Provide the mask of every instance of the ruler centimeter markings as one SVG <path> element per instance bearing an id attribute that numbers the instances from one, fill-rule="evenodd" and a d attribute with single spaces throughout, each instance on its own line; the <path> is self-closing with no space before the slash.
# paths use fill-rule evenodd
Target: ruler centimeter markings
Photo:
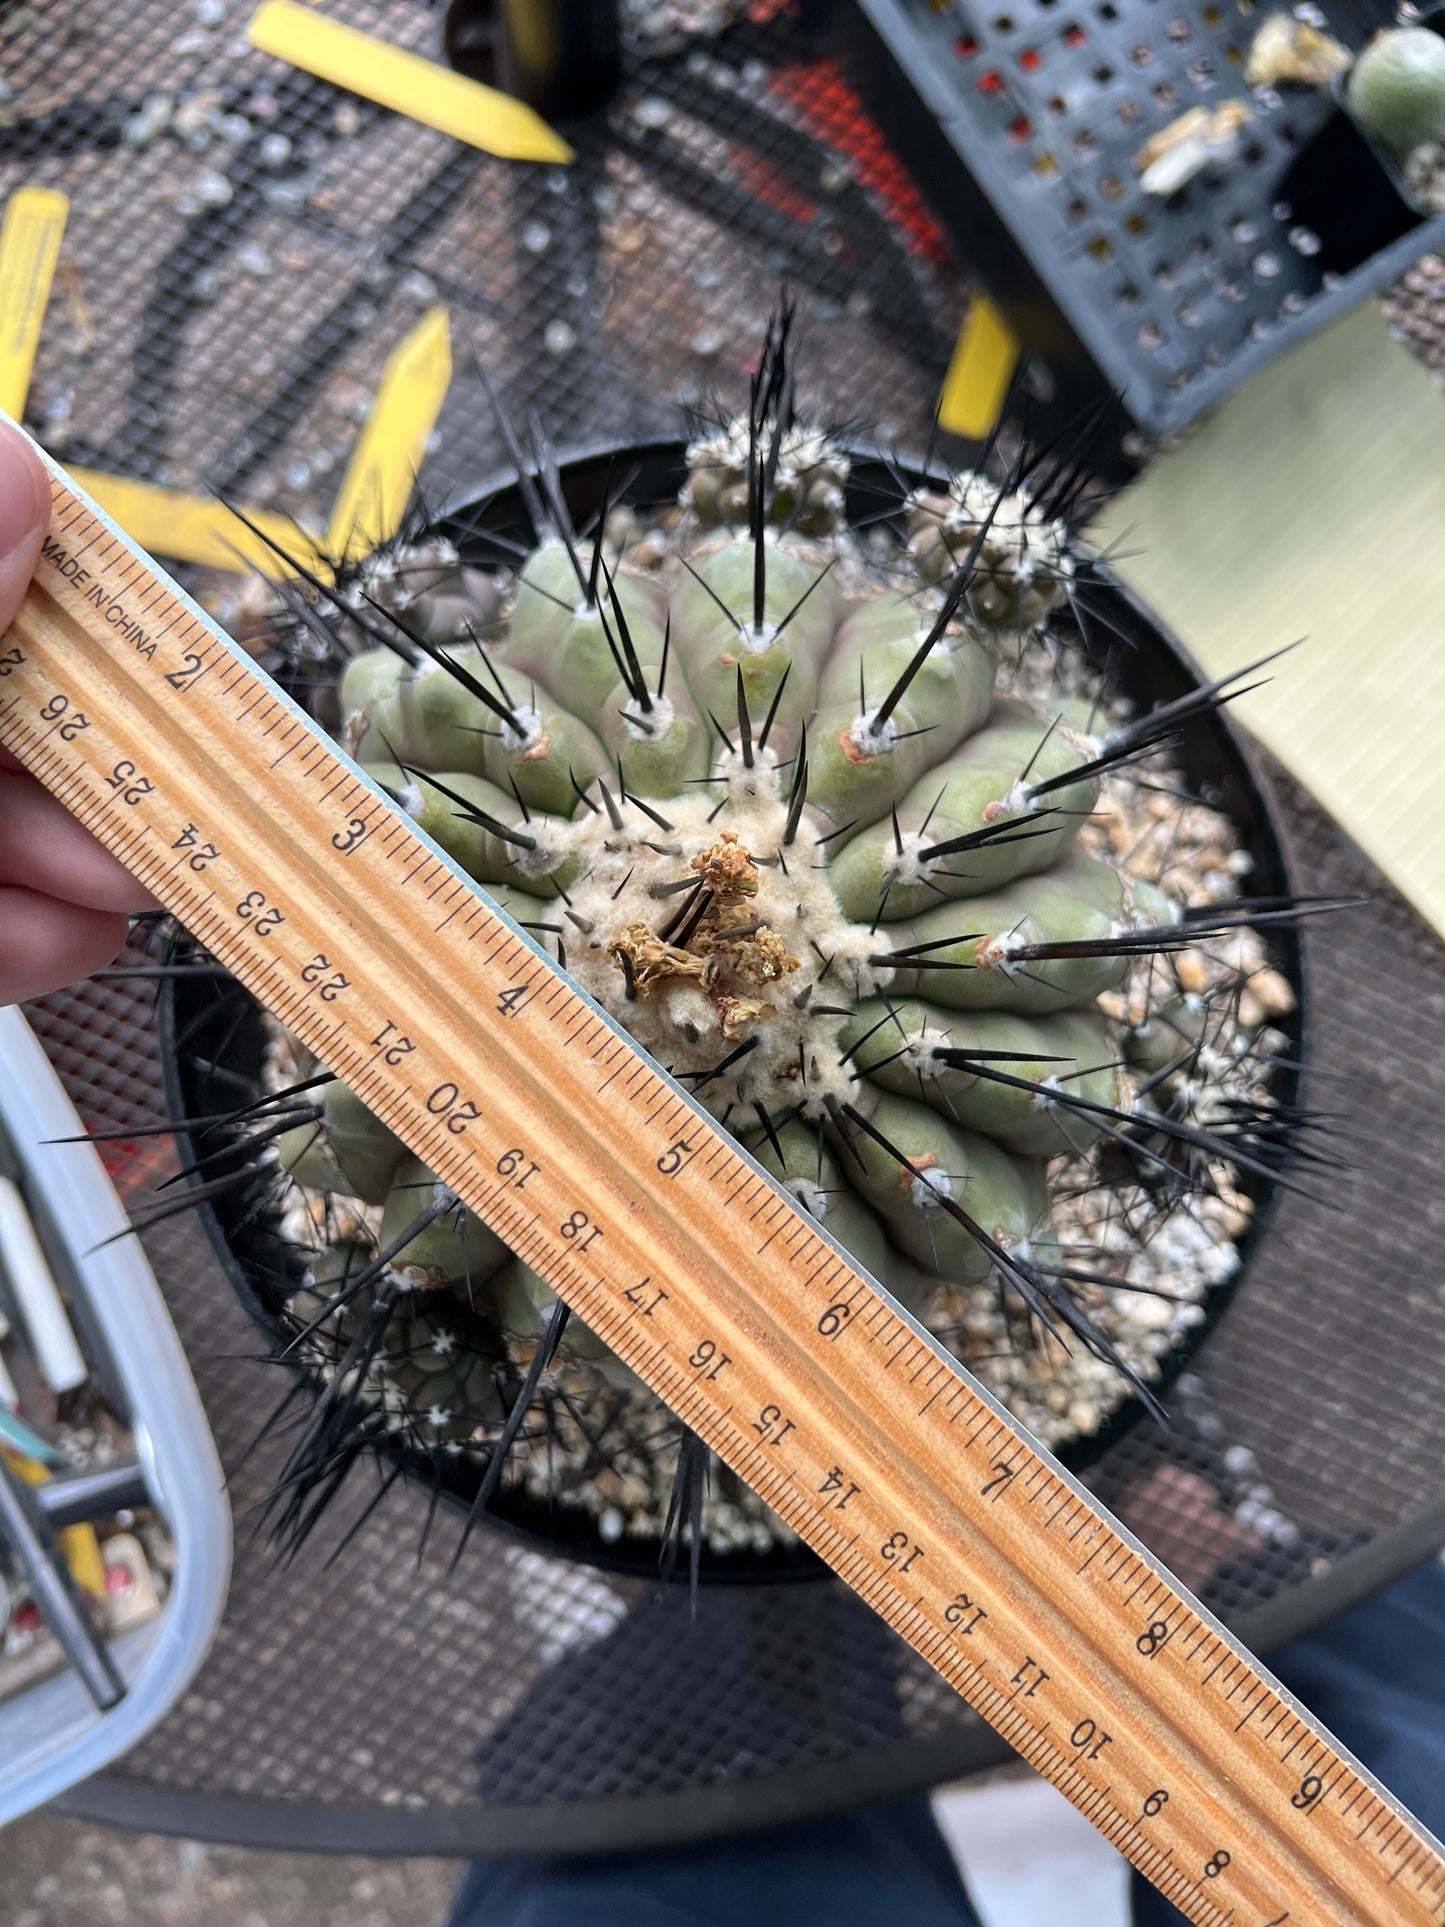
<path id="1" fill-rule="evenodd" d="M 805 1218 L 758 1167 L 428 841 L 251 662 L 54 470 L 52 528 L 34 586 L 0 650 L 0 741 L 74 812 L 234 974 L 578 1311 L 579 1315 L 904 1638 L 1200 1927 L 1380 1927 L 1445 1921 L 1445 1859 L 1439 1847 L 1333 1743 L 972 1379 Z"/>

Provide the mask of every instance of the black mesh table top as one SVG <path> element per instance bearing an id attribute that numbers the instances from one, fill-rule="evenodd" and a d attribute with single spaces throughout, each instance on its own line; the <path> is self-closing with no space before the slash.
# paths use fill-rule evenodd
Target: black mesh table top
<path id="1" fill-rule="evenodd" d="M 963 305 L 964 287 L 925 208 L 828 60 L 781 6 L 661 58 L 633 49 L 614 109 L 573 134 L 580 158 L 570 171 L 509 167 L 247 51 L 244 0 L 117 3 L 0 13 L 0 191 L 39 181 L 68 193 L 71 219 L 27 419 L 61 460 L 323 519 L 385 356 L 436 299 L 450 307 L 458 376 L 422 483 L 437 498 L 503 465 L 469 353 L 475 347 L 519 415 L 535 406 L 558 445 L 676 432 L 679 405 L 716 387 L 735 394 L 783 277 L 805 302 L 809 384 L 824 414 L 905 446 L 921 443 Z M 72 1810 L 146 1826 L 265 1844 L 416 1852 L 567 1851 L 684 1839 L 903 1793 L 1000 1757 L 1000 1743 L 914 1655 L 833 1582 L 705 1590 L 693 1619 L 685 1589 L 614 1577 L 481 1532 L 454 1576 L 445 1516 L 418 1558 L 428 1495 L 399 1484 L 338 1553 L 348 1518 L 336 1516 L 282 1569 L 250 1528 L 281 1448 L 254 1444 L 277 1384 L 198 1227 L 180 1220 L 147 1239 L 230 1473 L 239 1540 L 230 1606 L 212 1657 L 179 1708 L 118 1769 L 69 1797 Z M 1311 1059 L 1348 1080 L 1317 1101 L 1358 1119 L 1357 1171 L 1332 1208 L 1288 1198 L 1232 1309 L 1175 1397 L 1173 1433 L 1133 1432 L 1088 1477 L 1097 1494 L 1261 1651 L 1389 1580 L 1445 1536 L 1445 1322 L 1438 1317 L 1436 1148 L 1445 1134 L 1445 983 L 1439 944 L 1308 801 L 1281 779 L 1276 789 L 1301 891 L 1372 894 L 1371 912 L 1309 934 Z M 112 1132 L 156 1117 L 164 1107 L 146 984 L 77 986 L 31 1012 L 87 1123 Z M 438 14 L 419 4 L 339 0 L 332 13 L 427 53 L 438 45 Z M 1440 280 L 1427 263 L 1395 297 L 1401 327 L 1432 358 L 1445 359 Z M 151 1138 L 106 1147 L 122 1194 L 138 1205 L 170 1168 Z"/>

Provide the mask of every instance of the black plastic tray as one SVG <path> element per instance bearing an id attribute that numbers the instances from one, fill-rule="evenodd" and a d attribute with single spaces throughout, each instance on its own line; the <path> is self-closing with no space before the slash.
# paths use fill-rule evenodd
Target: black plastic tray
<path id="1" fill-rule="evenodd" d="M 1072 413 L 1115 391 L 1126 417 L 1151 437 L 1180 428 L 1253 372 L 1395 278 L 1420 254 L 1445 246 L 1445 214 L 1427 218 L 1405 201 L 1395 175 L 1326 93 L 1295 87 L 1272 93 L 1247 88 L 1242 74 L 1254 33 L 1270 8 L 1228 0 L 858 0 L 843 12 L 854 75 L 885 132 L 1031 358 L 1043 405 Z M 1142 192 L 1132 158 L 1148 139 L 1192 107 L 1245 98 L 1254 109 L 1240 160 L 1215 180 L 1199 175 L 1168 202 Z M 1351 50 L 1396 19 L 1390 0 L 1319 0 L 1318 19 Z"/>

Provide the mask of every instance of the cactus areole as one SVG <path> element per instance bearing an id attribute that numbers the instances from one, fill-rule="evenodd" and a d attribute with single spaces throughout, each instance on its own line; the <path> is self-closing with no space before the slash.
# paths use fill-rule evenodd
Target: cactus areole
<path id="1" fill-rule="evenodd" d="M 594 516 L 575 526 L 551 452 L 518 449 L 523 526 L 453 511 L 323 585 L 299 580 L 272 614 L 271 655 L 376 780 L 869 1270 L 1050 1444 L 1094 1439 L 1194 1341 L 1298 1121 L 1278 1097 L 1294 996 L 1259 927 L 1290 922 L 1299 906 L 1246 901 L 1251 862 L 1233 825 L 1184 784 L 1177 746 L 1229 692 L 1197 689 L 1151 711 L 1123 698 L 1084 648 L 1101 577 L 1067 533 L 1082 464 L 1076 447 L 1016 460 L 1007 475 L 887 487 L 870 515 L 843 447 L 793 414 L 784 327 L 773 328 L 747 413 L 696 434 L 679 499 L 636 509 L 621 453 Z M 349 1092 L 275 1032 L 266 1071 L 275 1098 L 307 1088 L 307 1110 L 258 1154 L 291 1255 L 283 1312 L 289 1352 L 322 1382 L 318 1409 L 280 1499 L 282 1530 L 298 1531 L 337 1454 L 359 1442 L 444 1462 L 448 1484 L 490 1503 L 506 1483 L 586 1514 L 595 1545 L 653 1543 L 681 1522 L 716 1555 L 770 1553 L 789 1535 L 750 1492 L 708 1475 L 653 1397 Z"/>

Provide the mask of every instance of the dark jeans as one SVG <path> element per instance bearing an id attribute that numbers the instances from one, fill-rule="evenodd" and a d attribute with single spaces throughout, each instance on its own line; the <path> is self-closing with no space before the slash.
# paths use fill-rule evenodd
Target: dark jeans
<path id="1" fill-rule="evenodd" d="M 500 1860 L 472 1865 L 458 1895 L 450 1927 L 796 1927 L 980 1927 L 925 1801 L 918 1799 L 690 1847 L 566 1861 Z M 1274 1656 L 1271 1670 L 1432 1832 L 1445 1834 L 1445 1570 L 1433 1561 L 1376 1598 Z M 1174 1927 L 1186 1918 L 1144 1883 L 1134 1882 L 1134 1927 Z"/>

